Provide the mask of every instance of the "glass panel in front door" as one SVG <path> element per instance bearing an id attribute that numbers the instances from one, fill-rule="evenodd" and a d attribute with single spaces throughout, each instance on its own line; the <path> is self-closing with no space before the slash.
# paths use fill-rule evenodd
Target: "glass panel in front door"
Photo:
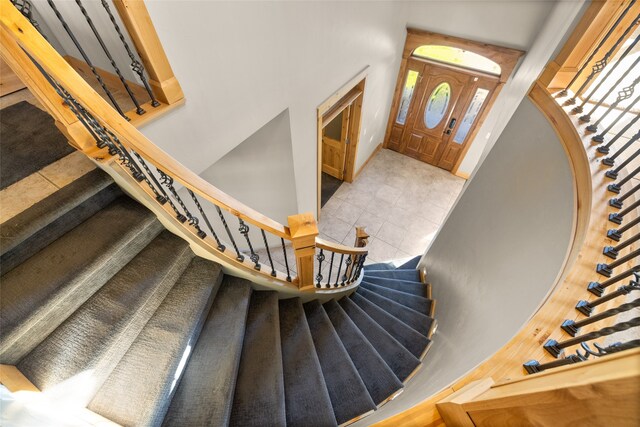
<path id="1" fill-rule="evenodd" d="M 424 112 L 424 122 L 427 129 L 433 129 L 441 122 L 445 115 L 448 107 L 451 96 L 451 86 L 446 81 L 437 85 L 430 96 Z"/>
<path id="2" fill-rule="evenodd" d="M 483 104 L 488 96 L 489 90 L 480 88 L 478 88 L 473 98 L 453 139 L 453 143 L 459 144 L 463 143 L 476 118 L 480 111 Z"/>
<path id="3" fill-rule="evenodd" d="M 404 126 L 406 119 L 411 101 L 415 88 L 419 74 L 417 71 L 411 70 L 407 73 L 407 77 L 403 89 L 398 114 L 395 122 Z"/>

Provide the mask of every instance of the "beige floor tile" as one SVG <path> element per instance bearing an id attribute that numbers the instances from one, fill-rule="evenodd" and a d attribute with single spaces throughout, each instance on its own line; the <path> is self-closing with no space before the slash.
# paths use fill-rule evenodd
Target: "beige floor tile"
<path id="1" fill-rule="evenodd" d="M 364 211 L 357 220 L 355 224 L 357 226 L 361 226 L 366 227 L 365 230 L 370 236 L 375 236 L 384 222 L 384 219 L 379 217 L 371 212 Z"/>
<path id="2" fill-rule="evenodd" d="M 72 182 L 95 168 L 95 164 L 82 153 L 77 151 L 47 166 L 40 171 L 41 174 L 55 185 L 60 188 Z"/>
<path id="3" fill-rule="evenodd" d="M 394 205 L 401 195 L 401 193 L 398 189 L 385 184 L 381 186 L 375 194 L 375 197 Z"/>
<path id="4" fill-rule="evenodd" d="M 364 211 L 362 208 L 349 203 L 349 201 L 344 201 L 333 215 L 337 218 L 353 226 Z"/>
<path id="5" fill-rule="evenodd" d="M 325 204 L 321 209 L 321 216 L 330 215 L 330 216 L 335 214 L 338 210 L 340 206 L 343 202 L 344 201 L 338 198 L 332 197 Z"/>
<path id="6" fill-rule="evenodd" d="M 320 232 L 339 242 L 343 241 L 352 227 L 351 225 L 333 216 L 328 215 L 320 221 L 319 228 Z"/>
<path id="7" fill-rule="evenodd" d="M 6 188 L 0 192 L 0 223 L 2 223 L 35 204 L 56 191 L 57 187 L 39 174 L 35 173 Z"/>
<path id="8" fill-rule="evenodd" d="M 369 256 L 373 259 L 380 261 L 382 261 L 394 259 L 395 255 L 399 249 L 375 237 L 369 238 L 369 244 L 367 245 L 369 252 Z"/>
<path id="9" fill-rule="evenodd" d="M 380 229 L 376 235 L 376 239 L 377 238 L 395 247 L 395 248 L 399 248 L 399 246 L 403 240 L 406 234 L 406 230 L 396 225 L 389 222 L 385 222 Z"/>

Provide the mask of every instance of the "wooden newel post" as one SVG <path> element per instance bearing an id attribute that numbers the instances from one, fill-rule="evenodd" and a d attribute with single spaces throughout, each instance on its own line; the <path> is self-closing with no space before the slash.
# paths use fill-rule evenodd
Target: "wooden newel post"
<path id="1" fill-rule="evenodd" d="M 314 287 L 314 270 L 315 248 L 315 238 L 319 233 L 316 221 L 312 213 L 302 213 L 304 214 L 293 215 L 288 217 L 288 225 L 290 230 L 296 262 L 297 279 L 299 289 Z"/>

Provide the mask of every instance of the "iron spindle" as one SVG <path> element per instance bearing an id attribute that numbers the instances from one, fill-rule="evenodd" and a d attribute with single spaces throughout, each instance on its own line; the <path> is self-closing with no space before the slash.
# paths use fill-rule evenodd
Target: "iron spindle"
<path id="1" fill-rule="evenodd" d="M 624 33 L 619 37 L 613 45 L 600 60 L 595 63 L 592 68 L 592 71 L 575 93 L 573 98 L 567 102 L 574 103 L 576 99 L 588 85 L 594 77 L 605 69 L 612 55 L 617 49 L 621 42 L 626 39 L 628 35 L 634 28 L 637 24 L 640 18 L 640 14 L 626 29 Z M 622 77 L 611 89 L 612 91 L 623 79 Z M 600 101 L 600 104 L 611 92 L 610 90 Z M 587 116 L 588 117 L 595 109 L 595 107 Z M 582 121 L 589 121 L 588 119 Z M 622 75 L 626 77 L 626 74 Z"/>
<path id="2" fill-rule="evenodd" d="M 178 203 L 182 209 L 188 220 L 189 225 L 193 226 L 196 230 L 197 235 L 202 239 L 206 238 L 206 233 L 200 228 L 199 223 L 199 219 L 193 216 L 175 189 L 174 184 L 173 186 L 174 181 L 172 177 L 168 175 L 158 168 L 156 166 L 156 169 L 160 175 L 160 179 L 161 183 L 165 185 L 169 189 L 170 193 Z M 180 222 L 184 222 L 181 218 L 183 217 L 178 217 Z"/>
<path id="3" fill-rule="evenodd" d="M 640 137 L 640 130 L 630 138 L 628 142 L 627 142 L 614 153 L 613 155 L 603 159 L 602 162 L 604 165 L 612 167 L 615 163 L 616 158 L 620 156 L 623 152 L 635 143 Z"/>
<path id="4" fill-rule="evenodd" d="M 591 62 L 600 49 L 606 42 L 611 35 L 617 28 L 620 23 L 626 15 L 630 9 L 637 0 L 631 0 L 631 2 L 627 5 L 625 9 L 612 26 L 607 32 L 603 38 L 599 43 L 595 49 L 579 69 L 567 86 L 560 92 L 560 96 L 566 96 L 570 87 L 573 85 L 582 73 Z"/>
<path id="5" fill-rule="evenodd" d="M 133 150 L 131 150 L 138 162 L 142 166 L 145 171 L 145 180 L 147 184 L 155 195 L 157 201 L 160 205 L 164 205 L 169 199 L 164 190 L 144 160 L 138 153 Z M 151 179 L 154 183 L 152 185 Z"/>
<path id="6" fill-rule="evenodd" d="M 640 119 L 640 115 L 636 115 L 633 119 L 620 130 L 607 144 L 599 146 L 597 149 L 598 152 L 602 154 L 608 154 L 612 145 L 620 138 L 624 136 L 629 129 Z M 593 137 L 592 138 L 593 141 L 600 144 L 600 143 L 604 142 L 604 137 L 605 133 L 604 132 L 600 134 Z"/>
<path id="7" fill-rule="evenodd" d="M 350 267 L 353 261 L 353 257 L 349 255 L 348 257 L 347 255 L 347 259 L 345 262 L 345 271 L 342 280 L 341 286 L 345 286 L 345 283 L 348 283 L 349 278 L 350 274 Z"/>
<path id="8" fill-rule="evenodd" d="M 290 275 L 290 271 L 288 262 L 286 248 L 284 240 L 284 238 L 281 238 L 281 242 L 283 253 L 285 264 L 286 269 L 287 273 L 287 278 L 285 279 L 289 282 L 293 281 L 292 280 Z"/>
<path id="9" fill-rule="evenodd" d="M 249 237 L 249 227 L 242 219 L 238 217 L 239 225 L 239 232 L 244 236 L 249 248 L 250 254 L 250 259 L 254 264 L 254 269 L 259 271 L 261 268 L 259 261 L 259 256 L 254 250 L 251 241 Z"/>
<path id="10" fill-rule="evenodd" d="M 599 321 L 633 309 L 640 306 L 640 299 L 635 299 L 634 301 L 620 305 L 620 306 L 602 312 L 577 322 L 569 319 L 566 320 L 562 323 L 561 328 L 570 335 L 574 337 L 577 335 L 582 327 L 595 323 Z"/>
<path id="11" fill-rule="evenodd" d="M 621 224 L 625 216 L 630 212 L 635 211 L 639 206 L 640 208 L 640 199 L 638 199 L 632 204 L 628 206 L 628 207 L 617 213 L 613 213 L 609 214 L 609 221 L 613 222 L 617 224 Z"/>
<path id="12" fill-rule="evenodd" d="M 216 241 L 218 250 L 223 252 L 226 248 L 220 240 L 213 228 L 200 203 L 195 193 L 191 189 L 187 189 L 192 198 L 193 201 L 199 211 L 207 226 L 207 227 Z"/>
<path id="13" fill-rule="evenodd" d="M 338 270 L 336 277 L 336 280 L 334 284 L 334 287 L 338 287 L 338 283 L 340 279 L 340 275 L 344 258 L 345 253 L 342 253 L 340 258 Z"/>
<path id="14" fill-rule="evenodd" d="M 618 182 L 611 184 L 608 185 L 607 188 L 610 191 L 614 193 L 619 194 L 621 190 L 621 187 L 637 175 L 640 170 L 640 166 L 637 167 L 637 168 L 632 171 L 624 178 Z"/>
<path id="15" fill-rule="evenodd" d="M 613 179 L 617 179 L 619 172 L 623 169 L 637 157 L 640 155 L 640 150 L 638 150 L 633 153 L 622 163 L 616 168 L 611 170 L 608 170 L 605 174 L 608 178 Z"/>
<path id="16" fill-rule="evenodd" d="M 609 277 L 613 274 L 613 269 L 631 260 L 640 255 L 640 249 L 629 252 L 627 255 L 617 260 L 607 264 L 603 263 L 599 263 L 596 268 L 596 271 L 600 274 Z"/>
<path id="17" fill-rule="evenodd" d="M 275 269 L 274 266 L 270 252 L 270 251 L 265 232 L 262 228 L 261 232 L 267 253 L 267 255 L 270 265 L 271 269 L 271 273 L 269 274 L 273 277 L 276 277 L 277 274 Z"/>
<path id="18" fill-rule="evenodd" d="M 640 36 L 637 36 L 632 43 L 622 54 L 603 77 L 583 100 L 581 104 L 571 110 L 575 113 L 582 113 L 584 107 L 598 90 L 608 79 L 640 40 Z M 611 87 L 607 93 L 602 97 L 598 104 L 599 105 L 603 102 L 620 83 L 628 74 L 632 68 L 631 66 L 628 70 L 623 73 L 623 77 Z M 617 41 L 623 40 L 631 29 L 637 24 L 637 20 L 630 25 L 622 36 Z"/>
<path id="19" fill-rule="evenodd" d="M 624 233 L 628 230 L 636 225 L 640 224 L 640 215 L 637 217 L 618 229 L 611 229 L 607 231 L 607 237 L 617 242 L 620 241 Z M 607 253 L 605 247 L 605 254 L 613 258 L 617 256 L 616 252 L 615 255 Z"/>
<path id="20" fill-rule="evenodd" d="M 536 360 L 531 360 L 523 364 L 523 368 L 524 367 L 528 374 L 532 374 L 544 371 L 545 370 L 576 363 L 583 361 L 578 355 L 572 354 L 567 357 L 543 364 L 541 364 Z"/>
<path id="21" fill-rule="evenodd" d="M 587 288 L 588 291 L 600 297 L 604 294 L 604 290 L 608 287 L 636 273 L 640 272 L 640 265 L 636 265 L 621 273 L 601 283 L 597 282 L 590 282 Z"/>
<path id="22" fill-rule="evenodd" d="M 619 253 L 619 251 L 630 245 L 636 241 L 640 240 L 640 233 L 635 234 L 637 235 L 632 236 L 623 242 L 620 243 L 614 247 L 612 246 L 608 246 L 604 248 L 603 253 L 611 258 L 616 259 Z"/>
<path id="23" fill-rule="evenodd" d="M 640 325 L 640 317 L 636 317 L 626 322 L 622 322 L 610 327 L 606 327 L 600 330 L 589 333 L 561 342 L 551 339 L 547 341 L 544 345 L 545 350 L 555 357 L 557 357 L 561 354 L 563 349 L 579 344 L 583 342 L 589 341 L 629 329 Z"/>
<path id="24" fill-rule="evenodd" d="M 626 295 L 633 291 L 640 290 L 640 284 L 634 281 L 630 281 L 629 285 L 620 286 L 617 290 L 613 291 L 606 295 L 594 300 L 590 302 L 584 300 L 580 300 L 577 304 L 575 308 L 579 311 L 586 316 L 590 316 L 594 308 L 599 305 L 611 300 L 617 297 L 622 295 Z"/>
<path id="25" fill-rule="evenodd" d="M 237 255 L 235 259 L 241 262 L 244 261 L 244 255 L 240 252 L 228 226 L 227 222 L 220 207 L 216 205 L 213 206 L 215 206 L 222 223 L 232 244 Z"/>
<path id="26" fill-rule="evenodd" d="M 83 5 L 81 0 L 75 0 L 93 33 L 114 70 L 119 78 L 127 93 L 136 107 L 136 113 L 139 115 L 145 114 L 145 110 L 141 108 L 140 104 L 130 88 L 128 83 L 122 74 L 111 54 L 109 50 L 95 26 L 91 18 Z"/>
<path id="27" fill-rule="evenodd" d="M 640 189 L 640 182 L 631 188 L 624 194 L 622 196 L 610 199 L 609 204 L 611 206 L 616 208 L 621 209 L 625 200 L 633 194 Z"/>
<path id="28" fill-rule="evenodd" d="M 156 99 L 144 73 L 145 69 L 142 63 L 134 54 L 126 40 L 106 0 L 101 0 L 102 4 L 108 15 L 131 61 L 131 69 L 138 75 L 151 99 L 151 105 L 154 107 L 161 105 Z"/>
<path id="29" fill-rule="evenodd" d="M 48 3 L 53 10 L 56 16 L 80 53 L 87 65 L 109 99 L 114 107 L 118 112 L 119 114 L 128 120 L 130 120 L 124 113 L 107 87 L 88 56 L 66 22 L 62 15 L 57 8 L 52 0 L 47 0 Z"/>
<path id="30" fill-rule="evenodd" d="M 319 251 L 319 252 L 316 257 L 318 261 L 318 272 L 315 278 L 317 283 L 316 287 L 320 288 L 321 286 L 321 282 L 323 278 L 323 275 L 321 274 L 322 270 L 322 262 L 323 262 L 325 258 L 322 247 Z"/>
<path id="31" fill-rule="evenodd" d="M 596 132 L 600 123 L 623 101 L 630 98 L 633 94 L 636 86 L 640 81 L 640 77 L 638 77 L 628 86 L 618 92 L 618 96 L 614 102 L 610 104 L 607 110 L 600 116 L 596 122 L 586 127 L 587 130 L 591 132 Z M 602 131 L 600 135 L 592 138 L 596 142 L 600 143 L 604 141 L 604 137 L 617 123 L 623 117 L 631 110 L 640 99 L 639 95 L 611 122 L 609 126 Z"/>
<path id="32" fill-rule="evenodd" d="M 331 255 L 329 268 L 329 272 L 327 280 L 327 287 L 330 287 L 332 272 L 333 265 L 335 254 L 335 252 L 331 252 Z"/>

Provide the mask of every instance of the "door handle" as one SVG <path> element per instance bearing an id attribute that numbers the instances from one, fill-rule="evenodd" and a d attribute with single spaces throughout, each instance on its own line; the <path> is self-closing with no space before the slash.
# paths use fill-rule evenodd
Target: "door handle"
<path id="1" fill-rule="evenodd" d="M 451 134 L 452 129 L 454 128 L 457 120 L 455 119 L 457 118 L 452 118 L 445 133 L 448 135 Z"/>

